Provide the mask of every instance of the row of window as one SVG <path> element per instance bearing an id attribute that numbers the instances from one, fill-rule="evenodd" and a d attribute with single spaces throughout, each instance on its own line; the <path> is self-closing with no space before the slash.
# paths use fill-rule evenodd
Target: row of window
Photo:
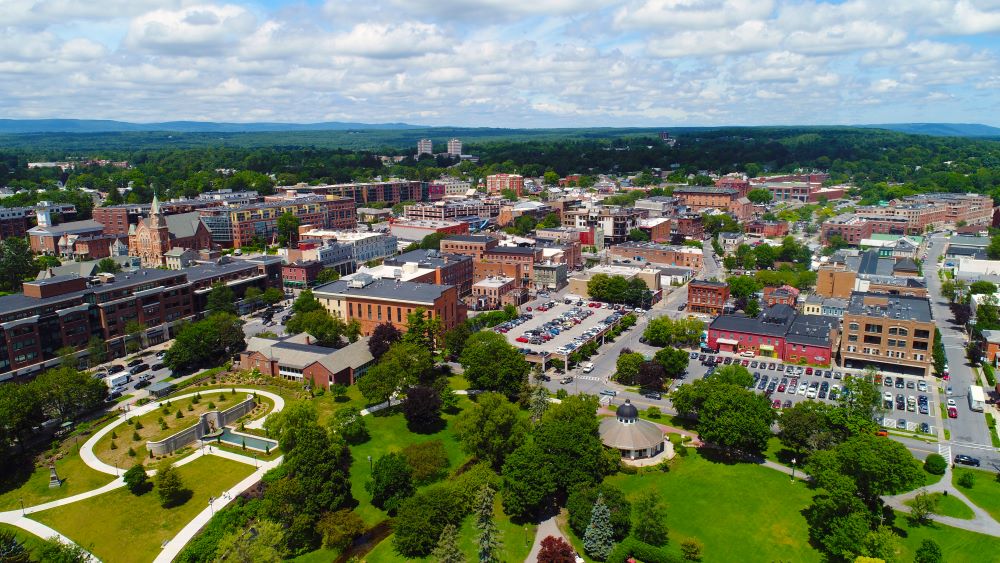
<path id="1" fill-rule="evenodd" d="M 908 336 L 909 332 L 907 328 L 902 327 L 892 326 L 887 331 L 890 336 Z M 866 323 L 865 326 L 865 332 L 870 333 L 883 333 L 883 325 Z M 930 338 L 930 331 L 922 329 L 916 329 L 914 332 L 914 337 L 919 338 Z M 858 323 L 852 321 L 848 326 L 849 331 L 858 331 L 860 327 Z"/>
<path id="2" fill-rule="evenodd" d="M 863 354 L 873 356 L 879 356 L 883 355 L 890 358 L 907 359 L 907 355 L 906 352 L 892 350 L 888 350 L 883 354 L 879 348 L 862 347 L 861 352 Z M 926 356 L 925 354 L 916 353 L 912 354 L 911 359 L 918 361 L 923 361 Z M 858 351 L 857 347 L 853 345 L 847 346 L 847 352 L 857 353 Z"/>

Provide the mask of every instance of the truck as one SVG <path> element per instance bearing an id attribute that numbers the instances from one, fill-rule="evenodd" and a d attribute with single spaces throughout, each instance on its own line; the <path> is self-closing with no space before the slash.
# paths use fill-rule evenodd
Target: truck
<path id="1" fill-rule="evenodd" d="M 104 379 L 109 389 L 121 388 L 128 384 L 131 379 L 131 375 L 127 373 L 122 373 L 118 374 L 112 375 Z"/>
<path id="2" fill-rule="evenodd" d="M 984 410 L 985 402 L 985 395 L 982 387 L 978 386 L 970 386 L 968 396 L 969 406 L 971 410 L 981 412 Z"/>

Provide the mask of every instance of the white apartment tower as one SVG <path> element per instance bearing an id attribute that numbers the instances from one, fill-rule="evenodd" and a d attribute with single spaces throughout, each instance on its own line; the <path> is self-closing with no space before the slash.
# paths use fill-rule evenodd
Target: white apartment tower
<path id="1" fill-rule="evenodd" d="M 421 155 L 426 154 L 433 155 L 433 143 L 431 139 L 420 139 L 417 144 L 417 155 L 418 159 Z"/>
<path id="2" fill-rule="evenodd" d="M 458 139 L 454 138 L 448 141 L 447 146 L 447 152 L 449 156 L 456 157 L 460 157 L 462 153 L 462 141 Z"/>

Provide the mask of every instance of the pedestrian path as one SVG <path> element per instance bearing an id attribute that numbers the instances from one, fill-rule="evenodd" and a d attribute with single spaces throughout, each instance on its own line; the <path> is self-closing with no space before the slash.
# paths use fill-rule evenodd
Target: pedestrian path
<path id="1" fill-rule="evenodd" d="M 541 548 L 541 543 L 546 537 L 551 536 L 564 539 L 569 543 L 568 539 L 561 532 L 556 523 L 556 515 L 553 515 L 539 523 L 532 547 L 525 561 L 527 563 L 535 563 L 538 559 L 538 554 Z"/>

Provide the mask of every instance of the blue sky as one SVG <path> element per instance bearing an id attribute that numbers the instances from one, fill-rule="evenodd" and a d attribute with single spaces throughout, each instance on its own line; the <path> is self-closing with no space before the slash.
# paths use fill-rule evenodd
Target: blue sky
<path id="1" fill-rule="evenodd" d="M 175 0 L 5 0 L 0 21 L 0 118 L 100 118 L 143 122 L 177 120 L 318 122 L 322 121 L 404 122 L 433 125 L 538 127 L 561 126 L 639 126 L 881 123 L 886 122 L 977 122 L 1000 126 L 1000 3 L 996 0 L 847 0 L 839 2 L 780 0 L 364 0 L 220 2 Z"/>

